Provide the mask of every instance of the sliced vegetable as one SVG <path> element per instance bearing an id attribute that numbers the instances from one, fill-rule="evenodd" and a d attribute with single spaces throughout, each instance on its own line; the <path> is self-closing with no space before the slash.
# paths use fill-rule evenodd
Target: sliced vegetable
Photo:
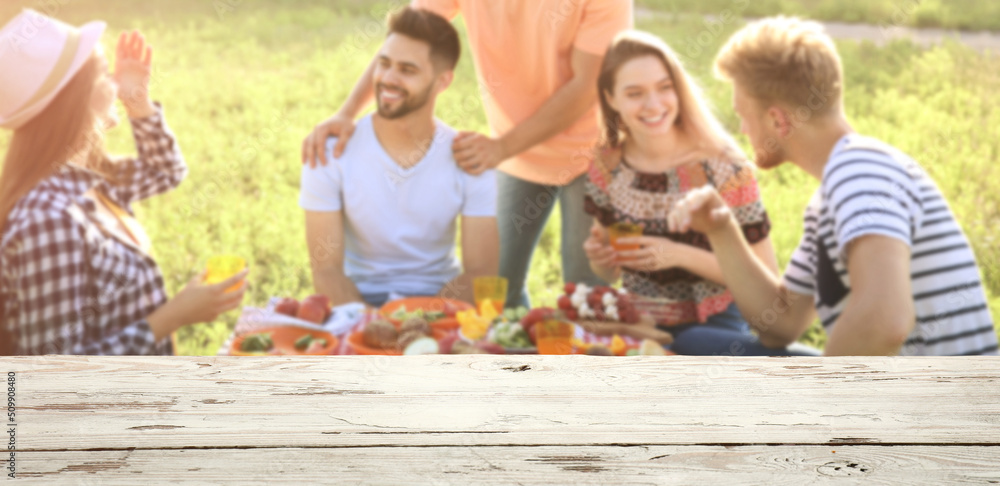
<path id="1" fill-rule="evenodd" d="M 302 351 L 309 347 L 314 337 L 310 334 L 306 334 L 301 337 L 295 341 L 294 346 L 296 350 Z"/>
<path id="2" fill-rule="evenodd" d="M 446 313 L 442 311 L 426 311 L 423 309 L 417 309 L 413 311 L 408 311 L 404 305 L 400 307 L 389 316 L 392 320 L 405 321 L 412 318 L 422 318 L 430 322 L 446 317 Z"/>
<path id="3" fill-rule="evenodd" d="M 240 349 L 245 352 L 265 352 L 270 350 L 275 346 L 269 334 L 263 333 L 247 335 L 242 341 Z"/>
<path id="4" fill-rule="evenodd" d="M 493 342 L 505 348 L 528 348 L 534 346 L 529 335 L 518 322 L 501 322 L 494 325 L 492 334 L 493 336 Z"/>
<path id="5" fill-rule="evenodd" d="M 326 347 L 328 343 L 326 339 L 321 338 L 319 339 L 313 339 L 309 345 L 304 352 L 307 353 L 314 353 L 323 351 Z"/>

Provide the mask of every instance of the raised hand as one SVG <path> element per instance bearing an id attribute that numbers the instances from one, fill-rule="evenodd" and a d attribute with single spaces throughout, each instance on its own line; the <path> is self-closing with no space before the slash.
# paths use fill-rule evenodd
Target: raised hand
<path id="1" fill-rule="evenodd" d="M 692 230 L 706 234 L 725 228 L 732 217 L 732 213 L 730 209 L 714 187 L 707 185 L 691 191 L 675 205 L 668 216 L 668 231 L 682 233 Z"/>
<path id="2" fill-rule="evenodd" d="M 113 76 L 118 88 L 118 97 L 125 107 L 130 118 L 142 118 L 152 115 L 155 111 L 149 96 L 149 87 L 151 75 L 152 47 L 147 44 L 145 38 L 138 30 L 129 33 L 124 32 L 120 35 L 116 50 L 116 56 Z"/>

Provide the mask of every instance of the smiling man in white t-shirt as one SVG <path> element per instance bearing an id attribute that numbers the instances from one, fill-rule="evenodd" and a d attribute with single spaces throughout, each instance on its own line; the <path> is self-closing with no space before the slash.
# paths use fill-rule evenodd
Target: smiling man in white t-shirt
<path id="1" fill-rule="evenodd" d="M 360 120 L 350 145 L 339 159 L 329 158 L 330 164 L 313 168 L 304 165 L 301 182 L 300 204 L 306 212 L 306 232 L 316 292 L 330 297 L 334 304 L 362 301 L 377 307 L 393 296 L 438 295 L 472 302 L 472 280 L 479 275 L 494 275 L 498 272 L 499 242 L 496 218 L 496 185 L 493 170 L 474 177 L 459 169 L 450 151 L 455 131 L 434 117 L 434 99 L 450 85 L 460 49 L 457 32 L 446 19 L 427 11 L 405 8 L 390 16 L 388 37 L 379 52 L 373 79 L 378 111 Z M 462 262 L 458 261 L 455 250 L 457 222 L 460 218 L 462 229 Z M 337 139 L 331 138 L 326 146 L 331 153 Z"/>

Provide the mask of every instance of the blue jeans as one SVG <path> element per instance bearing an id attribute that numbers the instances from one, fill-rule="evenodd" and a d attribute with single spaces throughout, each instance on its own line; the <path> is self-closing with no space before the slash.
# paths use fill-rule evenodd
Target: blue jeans
<path id="1" fill-rule="evenodd" d="M 498 171 L 496 175 L 498 183 L 498 200 L 497 215 L 500 239 L 500 275 L 507 278 L 509 284 L 506 307 L 513 308 L 520 306 L 531 307 L 526 282 L 533 254 L 556 201 L 558 201 L 561 209 L 561 265 L 564 282 L 582 282 L 592 286 L 607 284 L 592 272 L 583 247 L 593 220 L 584 210 L 584 183 L 586 175 L 579 176 L 566 186 L 551 186 L 532 183 Z"/>
<path id="2" fill-rule="evenodd" d="M 660 329 L 671 333 L 674 337 L 674 341 L 670 346 L 671 351 L 681 355 L 727 356 L 819 356 L 818 350 L 811 350 L 803 346 L 795 346 L 795 349 L 781 349 L 769 348 L 761 344 L 756 336 L 751 334 L 749 326 L 740 313 L 734 302 L 723 312 L 709 317 L 704 324 L 695 323 L 666 327 L 661 326 Z"/>

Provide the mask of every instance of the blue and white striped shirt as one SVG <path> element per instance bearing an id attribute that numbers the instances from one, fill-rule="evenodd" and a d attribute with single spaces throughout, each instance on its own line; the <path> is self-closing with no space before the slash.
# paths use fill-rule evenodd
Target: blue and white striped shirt
<path id="1" fill-rule="evenodd" d="M 816 309 L 824 327 L 829 331 L 844 309 L 850 290 L 846 250 L 850 242 L 864 235 L 882 235 L 900 240 L 911 248 L 911 281 L 917 324 L 901 350 L 900 355 L 964 355 L 997 354 L 997 339 L 977 263 L 971 246 L 936 184 L 914 160 L 900 151 L 880 141 L 850 133 L 837 143 L 824 170 L 822 182 L 805 213 L 803 238 L 793 254 L 784 277 L 785 287 L 796 293 L 814 296 Z"/>

